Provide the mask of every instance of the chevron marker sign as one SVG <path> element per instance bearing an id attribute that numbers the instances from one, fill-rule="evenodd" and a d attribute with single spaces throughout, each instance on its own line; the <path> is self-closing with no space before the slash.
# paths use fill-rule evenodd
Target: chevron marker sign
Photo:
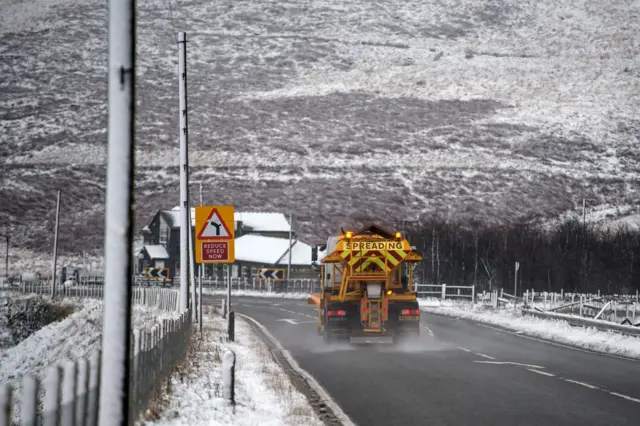
<path id="1" fill-rule="evenodd" d="M 165 279 L 169 279 L 169 268 L 161 268 L 147 267 L 144 271 L 144 276 L 147 278 Z"/>
<path id="2" fill-rule="evenodd" d="M 258 273 L 258 278 L 262 280 L 270 279 L 273 280 L 284 280 L 285 274 L 285 269 L 267 268 L 259 268 Z"/>

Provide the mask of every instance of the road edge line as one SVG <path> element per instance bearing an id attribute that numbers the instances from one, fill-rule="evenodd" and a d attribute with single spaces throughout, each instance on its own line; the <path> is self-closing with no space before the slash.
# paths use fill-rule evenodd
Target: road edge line
<path id="1" fill-rule="evenodd" d="M 315 379 L 312 375 L 305 370 L 301 368 L 292 356 L 268 330 L 262 323 L 245 314 L 237 313 L 235 314 L 250 321 L 261 330 L 261 331 L 269 340 L 282 354 L 293 370 L 297 372 L 318 395 L 322 400 L 332 411 L 335 417 L 341 422 L 343 426 L 357 426 L 350 418 L 340 407 L 337 403 L 329 394 Z"/>

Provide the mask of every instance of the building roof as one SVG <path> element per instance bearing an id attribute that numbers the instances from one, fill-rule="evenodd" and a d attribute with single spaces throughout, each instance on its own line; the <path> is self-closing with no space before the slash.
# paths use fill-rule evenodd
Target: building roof
<path id="1" fill-rule="evenodd" d="M 269 237 L 258 235 L 247 234 L 240 237 L 235 240 L 235 253 L 236 261 L 251 262 L 272 265 L 288 265 L 288 256 L 289 240 L 286 238 Z M 299 241 L 293 241 L 291 265 L 302 265 L 311 265 L 311 246 Z"/>
<path id="2" fill-rule="evenodd" d="M 167 251 L 165 247 L 161 245 L 145 245 L 143 248 L 151 259 L 169 259 L 169 256 Z"/>
<path id="3" fill-rule="evenodd" d="M 234 224 L 236 231 L 238 222 L 241 221 L 244 229 L 256 232 L 289 232 L 289 222 L 283 213 L 261 212 L 234 212 Z M 165 218 L 172 228 L 180 228 L 180 207 L 176 206 L 170 210 L 161 210 L 160 212 Z M 191 227 L 195 226 L 195 208 L 191 207 Z"/>

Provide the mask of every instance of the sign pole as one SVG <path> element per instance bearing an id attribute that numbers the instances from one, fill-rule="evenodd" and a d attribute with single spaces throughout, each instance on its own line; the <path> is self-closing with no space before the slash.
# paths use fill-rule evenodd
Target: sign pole
<path id="1" fill-rule="evenodd" d="M 289 218 L 289 223 L 290 227 L 289 236 L 288 264 L 287 275 L 287 281 L 291 280 L 290 279 L 291 262 L 292 258 L 292 213 L 290 213 Z"/>
<path id="2" fill-rule="evenodd" d="M 59 221 L 60 207 L 61 191 L 58 189 L 57 196 L 56 214 L 55 221 L 54 242 L 53 255 L 52 272 L 51 293 L 51 297 L 55 299 L 56 291 L 57 265 L 57 251 L 58 239 Z"/>
<path id="3" fill-rule="evenodd" d="M 187 95 L 186 90 L 187 86 L 186 63 L 186 32 L 179 32 L 178 37 L 179 59 L 179 103 L 180 107 L 179 120 L 180 146 L 180 308 L 182 312 L 186 311 L 189 307 L 188 300 L 189 296 L 188 277 L 189 270 L 188 247 L 188 236 L 189 228 L 187 207 L 188 208 L 188 135 L 187 110 Z"/>
<path id="4" fill-rule="evenodd" d="M 197 305 L 195 273 L 194 258 L 194 249 L 193 240 L 191 226 L 191 209 L 189 205 L 187 208 L 188 213 L 189 233 L 188 231 L 189 254 L 189 260 L 190 264 L 189 266 L 191 286 L 191 296 L 192 318 L 195 318 L 196 322 L 198 320 Z"/>
<path id="5" fill-rule="evenodd" d="M 130 381 L 132 272 L 132 256 L 134 196 L 135 110 L 136 106 L 135 91 L 135 0 L 109 0 L 108 33 L 108 149 L 105 224 L 104 308 L 101 347 L 98 424 L 102 426 L 131 424 Z"/>
<path id="6" fill-rule="evenodd" d="M 227 265 L 227 279 L 228 283 L 227 302 L 227 313 L 231 313 L 231 264 Z"/>
<path id="7" fill-rule="evenodd" d="M 200 263 L 198 268 L 199 272 L 199 299 L 198 297 L 199 305 L 199 329 L 202 337 L 203 329 L 203 314 L 202 297 L 203 275 L 203 271 L 205 264 Z M 199 183 L 200 193 L 200 206 L 202 206 L 202 182 Z"/>

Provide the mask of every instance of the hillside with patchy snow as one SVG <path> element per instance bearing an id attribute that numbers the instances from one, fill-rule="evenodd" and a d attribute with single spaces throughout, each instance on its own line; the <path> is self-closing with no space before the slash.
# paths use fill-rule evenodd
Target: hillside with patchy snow
<path id="1" fill-rule="evenodd" d="M 294 211 L 302 236 L 321 236 L 361 219 L 382 219 L 394 223 L 434 213 L 493 222 L 559 215 L 587 199 L 591 206 L 604 203 L 629 207 L 637 203 L 640 161 L 640 2 L 629 0 L 542 0 L 332 1 L 202 1 L 144 0 L 138 2 L 137 230 L 143 226 L 155 209 L 178 204 L 177 50 L 172 28 L 188 31 L 189 96 L 192 179 L 204 181 L 205 203 L 234 204 L 240 210 Z M 102 247 L 106 148 L 106 2 L 94 0 L 37 0 L 30 2 L 0 1 L 0 193 L 0 229 L 8 226 L 16 245 L 35 251 L 51 248 L 56 189 L 63 189 L 62 254 Z"/>

